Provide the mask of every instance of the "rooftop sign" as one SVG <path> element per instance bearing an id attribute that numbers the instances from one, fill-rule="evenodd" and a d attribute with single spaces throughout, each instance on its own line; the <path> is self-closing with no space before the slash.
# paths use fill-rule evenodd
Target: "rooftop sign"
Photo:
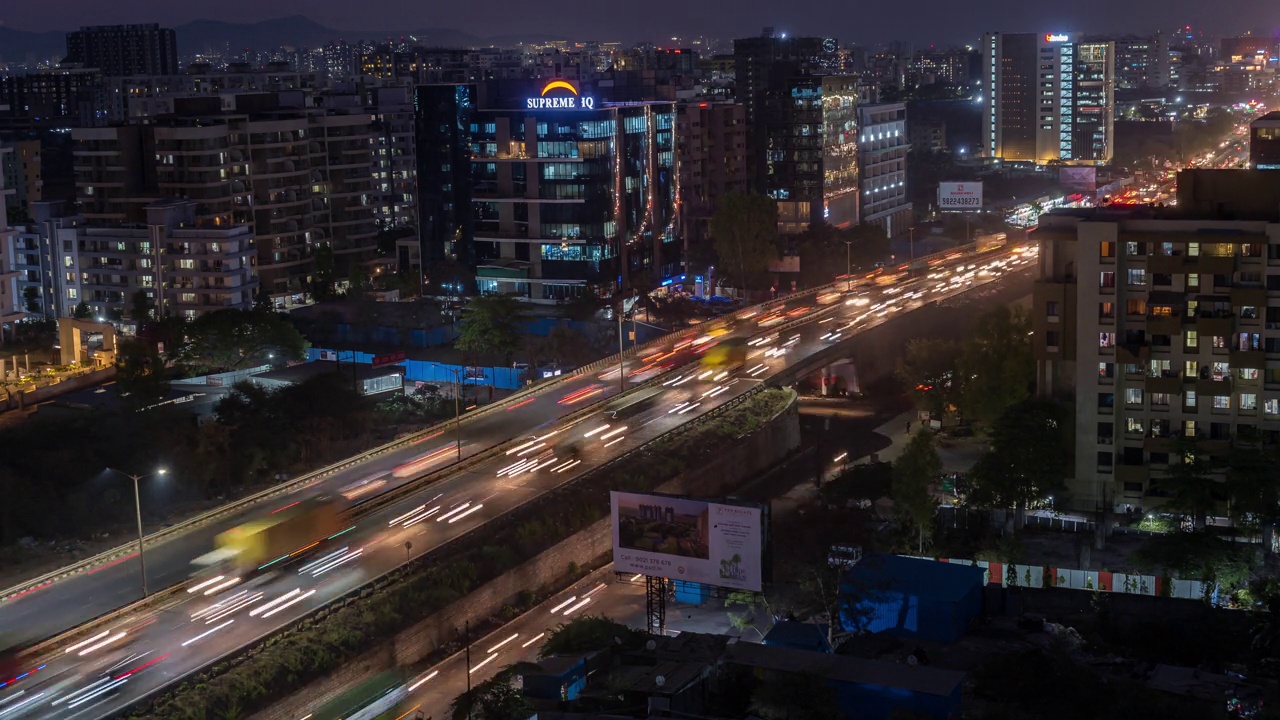
<path id="1" fill-rule="evenodd" d="M 563 80 L 553 80 L 545 85 L 538 97 L 531 97 L 526 99 L 526 108 L 530 110 L 548 110 L 552 109 L 573 110 L 595 110 L 595 97 L 580 95 L 578 89 L 572 84 Z"/>

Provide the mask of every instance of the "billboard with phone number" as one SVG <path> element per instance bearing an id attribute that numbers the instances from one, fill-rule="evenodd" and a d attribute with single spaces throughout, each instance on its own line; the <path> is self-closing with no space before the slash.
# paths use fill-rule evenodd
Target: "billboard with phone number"
<path id="1" fill-rule="evenodd" d="M 757 506 L 723 504 L 682 497 L 613 491 L 611 495 L 611 516 L 613 528 L 613 557 L 616 572 L 634 573 L 749 591 L 761 591 L 763 578 L 763 511 Z"/>
<path id="2" fill-rule="evenodd" d="M 982 182 L 943 182 L 939 184 L 938 195 L 938 209 L 944 211 L 967 210 L 975 211 L 981 209 L 983 205 L 983 187 Z"/>

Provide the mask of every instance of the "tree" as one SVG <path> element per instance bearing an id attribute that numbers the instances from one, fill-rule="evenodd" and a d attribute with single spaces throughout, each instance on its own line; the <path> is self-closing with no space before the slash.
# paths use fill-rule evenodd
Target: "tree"
<path id="1" fill-rule="evenodd" d="M 561 623 L 549 635 L 539 650 L 539 658 L 546 658 L 555 655 L 564 655 L 607 650 L 614 647 L 633 648 L 643 644 L 645 636 L 643 632 L 635 630 L 600 615 L 585 615 L 566 623 Z"/>
<path id="2" fill-rule="evenodd" d="M 23 296 L 26 313 L 35 314 L 40 313 L 40 290 L 33 286 L 27 286 L 23 291 Z"/>
<path id="3" fill-rule="evenodd" d="M 1165 508 L 1192 518 L 1195 530 L 1201 530 L 1206 526 L 1207 516 L 1216 504 L 1214 493 L 1217 484 L 1212 475 L 1213 469 L 1207 456 L 1193 438 L 1182 438 L 1177 442 L 1169 464 L 1160 479 L 1160 486 L 1173 494 Z"/>
<path id="4" fill-rule="evenodd" d="M 136 411 L 155 404 L 164 399 L 168 394 L 170 387 L 165 377 L 165 370 L 163 361 L 154 347 L 139 340 L 128 340 L 119 344 L 115 362 L 117 370 L 116 381 L 127 406 Z"/>
<path id="5" fill-rule="evenodd" d="M 934 446 L 932 431 L 923 428 L 911 437 L 899 458 L 893 464 L 893 476 L 892 495 L 895 505 L 917 530 L 918 540 L 918 552 L 922 553 L 925 540 L 932 535 L 932 522 L 938 504 L 932 493 L 931 487 L 942 471 L 942 462 Z"/>
<path id="6" fill-rule="evenodd" d="M 999 305 L 978 317 L 974 330 L 964 345 L 959 367 L 964 372 L 961 411 L 964 416 L 987 424 L 995 422 L 1006 409 L 1029 397 L 1034 378 L 1034 361 L 1032 353 L 1030 320 L 1022 309 Z"/>
<path id="7" fill-rule="evenodd" d="M 528 663 L 520 663 L 502 669 L 493 677 L 458 696 L 453 702 L 450 709 L 450 717 L 454 720 L 526 720 L 534 714 L 534 709 L 531 703 L 513 684 L 514 676 L 537 667 Z"/>
<path id="8" fill-rule="evenodd" d="M 361 299 L 368 290 L 372 287 L 368 273 L 365 266 L 353 258 L 348 275 L 348 288 L 345 295 L 349 299 Z"/>
<path id="9" fill-rule="evenodd" d="M 812 673 L 800 672 L 780 672 L 763 680 L 752 693 L 751 712 L 765 720 L 835 720 L 845 717 L 828 682 Z"/>
<path id="10" fill-rule="evenodd" d="M 73 308 L 72 314 L 75 319 L 89 319 L 93 317 L 93 313 L 91 307 L 84 301 L 82 301 Z"/>
<path id="11" fill-rule="evenodd" d="M 714 247 L 720 263 L 720 275 L 734 280 L 745 292 L 758 283 L 767 272 L 769 263 L 778 258 L 777 231 L 778 214 L 776 202 L 766 196 L 740 193 L 727 193 L 720 200 L 711 220 L 710 229 Z"/>
<path id="12" fill-rule="evenodd" d="M 1270 554 L 1272 545 L 1275 526 L 1280 520 L 1280 477 L 1274 471 L 1278 461 L 1275 450 L 1264 445 L 1262 435 L 1255 429 L 1246 429 L 1242 427 L 1234 441 L 1228 458 L 1227 469 L 1226 492 L 1231 499 L 1230 510 L 1233 521 L 1242 526 L 1256 528 L 1260 531 L 1264 553 Z"/>
<path id="13" fill-rule="evenodd" d="M 1155 534 L 1146 539 L 1130 557 L 1139 569 L 1191 579 L 1202 579 L 1210 592 L 1232 592 L 1248 584 L 1251 573 L 1245 552 L 1235 544 L 1204 531 Z"/>
<path id="14" fill-rule="evenodd" d="M 139 324 L 153 318 L 153 306 L 150 297 L 145 290 L 141 289 L 132 294 L 130 299 L 131 303 L 130 318 Z"/>
<path id="15" fill-rule="evenodd" d="M 336 263 L 334 251 L 329 245 L 325 244 L 317 247 L 314 252 L 314 272 L 310 280 L 310 292 L 315 301 L 325 301 L 333 298 L 335 291 L 335 267 Z"/>
<path id="16" fill-rule="evenodd" d="M 184 341 L 177 354 L 179 363 L 200 372 L 238 370 L 266 364 L 273 359 L 284 362 L 304 359 L 309 344 L 293 326 L 276 313 L 225 309 L 199 316 L 185 327 Z"/>
<path id="17" fill-rule="evenodd" d="M 972 474 L 975 486 L 971 499 L 978 504 L 989 504 L 1013 509 L 1014 515 L 1008 524 L 1011 530 L 1020 528 L 1028 504 L 1060 490 L 1064 484 L 1071 463 L 1071 449 L 1067 430 L 1070 417 L 1064 407 L 1054 402 L 1033 397 L 1012 406 L 1002 414 L 991 430 L 991 448 L 973 468 Z"/>
<path id="18" fill-rule="evenodd" d="M 463 310 L 463 316 L 455 346 L 460 350 L 503 359 L 507 365 L 521 346 L 522 332 L 520 325 L 524 319 L 524 308 L 516 298 L 504 295 L 484 295 L 472 299 Z"/>
<path id="19" fill-rule="evenodd" d="M 850 255 L 848 259 L 855 268 L 866 268 L 886 259 L 890 253 L 890 240 L 885 230 L 880 226 L 868 223 L 862 223 L 854 227 L 843 230 L 837 238 L 841 243 L 848 242 L 852 243 L 849 247 Z"/>
<path id="20" fill-rule="evenodd" d="M 834 639 L 841 622 L 841 601 L 840 582 L 841 570 L 826 563 L 824 558 L 802 568 L 799 575 L 797 602 L 800 604 L 798 615 L 802 617 L 814 617 L 826 623 L 828 645 L 834 648 Z"/>
<path id="21" fill-rule="evenodd" d="M 589 360 L 593 355 L 591 345 L 584 333 L 566 325 L 557 325 L 552 327 L 547 336 L 537 341 L 535 353 L 538 361 L 554 361 L 564 366 L 575 367 Z"/>
<path id="22" fill-rule="evenodd" d="M 957 369 L 959 347 L 954 341 L 937 338 L 913 338 L 908 343 L 895 372 L 896 376 L 906 387 L 919 409 L 927 411 L 935 418 L 941 418 L 953 406 L 957 405 L 962 391 L 961 380 L 963 376 Z"/>

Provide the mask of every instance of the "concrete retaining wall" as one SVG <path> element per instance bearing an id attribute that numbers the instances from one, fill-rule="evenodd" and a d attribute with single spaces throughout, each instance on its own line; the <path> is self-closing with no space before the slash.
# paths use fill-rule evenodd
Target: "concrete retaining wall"
<path id="1" fill-rule="evenodd" d="M 117 369 L 113 366 L 108 367 L 65 378 L 54 384 L 46 385 L 20 393 L 13 393 L 0 401 L 0 412 L 16 409 L 24 409 L 66 393 L 92 386 L 114 379 Z"/>
<path id="2" fill-rule="evenodd" d="M 481 586 L 466 597 L 397 634 L 392 641 L 352 660 L 342 673 L 311 683 L 268 709 L 250 716 L 247 720 L 296 720 L 377 674 L 422 661 L 443 646 L 456 641 L 466 621 L 476 625 L 499 614 L 505 605 L 513 605 L 521 592 L 528 589 L 542 594 L 570 583 L 569 566 L 589 567 L 608 559 L 612 542 L 610 521 L 606 518 L 567 538 L 517 568 Z M 792 402 L 783 412 L 708 465 L 683 474 L 661 485 L 657 492 L 708 497 L 724 496 L 735 489 L 745 480 L 773 466 L 801 444 L 797 404 Z"/>

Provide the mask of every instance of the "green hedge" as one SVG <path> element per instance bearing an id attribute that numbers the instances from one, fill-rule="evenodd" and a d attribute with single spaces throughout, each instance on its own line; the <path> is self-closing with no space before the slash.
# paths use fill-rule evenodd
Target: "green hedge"
<path id="1" fill-rule="evenodd" d="M 216 664 L 162 695 L 133 717 L 139 720 L 236 720 L 270 706 L 305 684 L 341 669 L 346 662 L 438 611 L 609 514 L 608 492 L 612 489 L 649 491 L 691 467 L 698 467 L 743 436 L 758 429 L 788 406 L 792 396 L 788 390 L 768 389 L 711 421 L 662 441 L 623 466 L 615 466 L 494 522 L 440 562 L 419 561 L 409 564 L 351 598 L 320 611 L 231 660 Z M 536 600 L 531 593 L 525 600 L 531 604 Z"/>

